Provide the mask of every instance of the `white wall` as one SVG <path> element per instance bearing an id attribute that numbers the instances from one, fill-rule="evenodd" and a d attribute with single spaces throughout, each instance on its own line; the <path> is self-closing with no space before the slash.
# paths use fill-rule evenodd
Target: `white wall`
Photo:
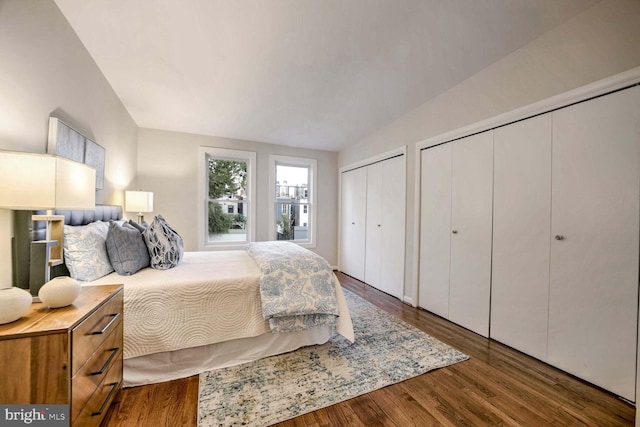
<path id="1" fill-rule="evenodd" d="M 46 153 L 49 115 L 57 116 L 79 131 L 92 138 L 106 149 L 105 189 L 96 192 L 96 203 L 122 204 L 123 189 L 129 187 L 135 179 L 137 127 L 90 56 L 52 0 L 0 0 L 0 150 Z M 0 209 L 0 288 L 11 283 L 11 253 L 10 242 L 12 234 L 11 213 Z"/>
<path id="2" fill-rule="evenodd" d="M 197 239 L 197 173 L 198 147 L 203 146 L 251 151 L 257 152 L 257 165 L 256 238 L 258 242 L 268 240 L 268 214 L 270 207 L 268 199 L 269 192 L 273 191 L 269 186 L 269 155 L 281 155 L 317 159 L 317 247 L 312 250 L 325 258 L 332 265 L 337 265 L 338 154 L 334 152 L 297 148 L 249 141 L 149 129 L 138 129 L 138 188 L 147 191 L 154 191 L 154 211 L 144 219 L 151 219 L 160 212 L 185 240 L 185 250 L 194 251 L 198 250 Z"/>
<path id="3" fill-rule="evenodd" d="M 419 230 L 414 229 L 415 190 L 416 178 L 416 143 L 423 140 L 512 110 L 630 69 L 640 65 L 640 0 L 604 0 L 562 25 L 544 35 L 395 121 L 340 152 L 339 165 L 344 166 L 389 150 L 407 144 L 407 234 L 405 276 L 405 295 L 416 300 L 417 287 L 413 280 L 414 264 L 411 254 L 418 249 Z"/>

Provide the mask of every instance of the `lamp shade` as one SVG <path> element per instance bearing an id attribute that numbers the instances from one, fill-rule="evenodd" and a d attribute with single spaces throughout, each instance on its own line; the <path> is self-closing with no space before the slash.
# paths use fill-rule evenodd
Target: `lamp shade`
<path id="1" fill-rule="evenodd" d="M 54 155 L 16 152 L 0 151 L 0 207 L 17 210 L 56 209 L 93 209 L 95 205 L 95 169 L 84 164 Z"/>
<path id="2" fill-rule="evenodd" d="M 129 212 L 147 213 L 153 211 L 153 192 L 141 191 L 125 191 L 125 210 Z"/>

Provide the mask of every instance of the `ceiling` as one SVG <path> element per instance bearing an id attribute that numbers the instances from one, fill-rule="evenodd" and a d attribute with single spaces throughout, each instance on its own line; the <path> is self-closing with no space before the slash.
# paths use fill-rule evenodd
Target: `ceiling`
<path id="1" fill-rule="evenodd" d="M 55 0 L 55 1 L 139 127 L 160 129 L 336 151 L 379 129 L 596 3 L 598 0 L 89 0 Z"/>

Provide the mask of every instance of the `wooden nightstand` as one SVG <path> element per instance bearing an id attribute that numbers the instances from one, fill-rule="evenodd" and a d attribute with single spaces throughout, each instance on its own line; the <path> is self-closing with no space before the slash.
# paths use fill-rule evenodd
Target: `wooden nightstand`
<path id="1" fill-rule="evenodd" d="M 16 322 L 0 326 L 0 404 L 70 404 L 71 426 L 95 426 L 99 425 L 116 393 L 122 387 L 123 305 L 123 285 L 107 285 L 103 286 L 83 287 L 79 296 L 71 306 L 52 310 L 41 303 L 33 303 L 29 312 Z"/>

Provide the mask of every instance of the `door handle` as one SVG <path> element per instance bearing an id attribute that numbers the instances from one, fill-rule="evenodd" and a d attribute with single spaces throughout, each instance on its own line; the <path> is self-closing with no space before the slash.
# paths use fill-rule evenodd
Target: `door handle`
<path id="1" fill-rule="evenodd" d="M 564 236 L 560 235 L 556 235 L 555 238 L 555 240 L 562 241 L 560 240 L 564 240 Z"/>

